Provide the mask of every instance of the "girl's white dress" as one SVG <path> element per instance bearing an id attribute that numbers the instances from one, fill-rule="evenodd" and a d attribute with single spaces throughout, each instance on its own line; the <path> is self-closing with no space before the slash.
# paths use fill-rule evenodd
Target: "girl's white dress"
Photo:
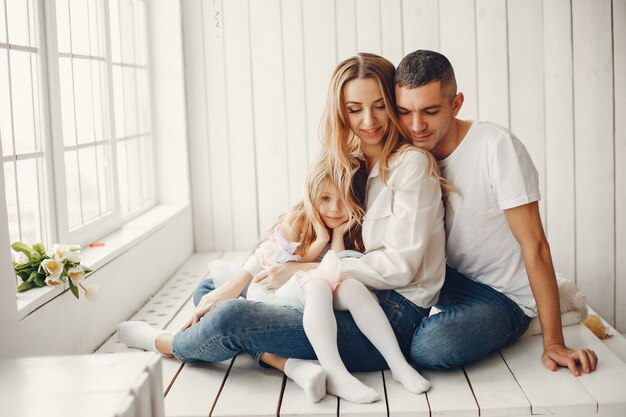
<path id="1" fill-rule="evenodd" d="M 337 287 L 342 280 L 341 263 L 339 257 L 327 246 L 317 260 L 322 262 L 317 269 L 306 272 L 298 271 L 282 286 L 274 292 L 267 291 L 264 287 L 254 282 L 250 284 L 247 290 L 246 299 L 272 304 L 286 306 L 302 312 L 304 308 L 304 295 L 302 289 L 302 285 L 309 280 L 314 278 L 320 278 L 328 282 L 333 290 Z M 254 276 L 259 272 L 268 267 L 276 264 L 288 262 L 297 262 L 302 259 L 294 253 L 300 242 L 290 242 L 285 239 L 281 228 L 277 227 L 270 237 L 264 241 L 250 258 L 245 263 L 243 269 L 249 272 Z M 226 280 L 230 279 L 242 268 L 235 263 L 219 260 L 209 262 L 209 277 L 213 278 L 214 284 L 216 288 L 222 285 Z M 359 252 L 345 251 L 346 256 L 360 256 Z"/>

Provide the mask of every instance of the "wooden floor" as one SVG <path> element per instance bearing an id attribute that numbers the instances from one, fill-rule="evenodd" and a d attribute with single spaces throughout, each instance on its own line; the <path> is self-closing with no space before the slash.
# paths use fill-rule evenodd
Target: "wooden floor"
<path id="1" fill-rule="evenodd" d="M 564 328 L 567 344 L 572 347 L 588 346 L 598 353 L 600 362 L 596 373 L 575 378 L 565 368 L 553 373 L 546 370 L 540 362 L 542 347 L 541 337 L 528 337 L 474 365 L 447 372 L 421 371 L 433 386 L 426 394 L 416 395 L 408 393 L 392 379 L 388 371 L 354 374 L 362 381 L 384 395 L 384 400 L 368 405 L 356 405 L 329 395 L 316 405 L 308 402 L 299 388 L 277 371 L 260 369 L 248 355 L 242 354 L 226 362 L 210 364 L 183 364 L 172 358 L 163 358 L 163 387 L 166 416 L 178 417 L 213 416 L 474 416 L 511 416 L 534 415 L 625 417 L 626 413 L 626 341 L 618 333 L 606 343 L 597 338 L 582 325 Z M 175 331 L 192 315 L 191 295 L 198 282 L 206 275 L 208 261 L 219 258 L 241 263 L 248 257 L 248 252 L 196 253 L 131 319 L 145 321 L 155 326 Z M 115 334 L 95 353 L 125 352 L 132 350 L 118 343 Z"/>

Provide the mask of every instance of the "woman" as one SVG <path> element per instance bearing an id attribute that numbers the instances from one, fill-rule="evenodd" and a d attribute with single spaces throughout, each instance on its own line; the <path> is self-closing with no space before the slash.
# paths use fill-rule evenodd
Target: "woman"
<path id="1" fill-rule="evenodd" d="M 362 226 L 363 241 L 366 251 L 363 257 L 342 259 L 343 272 L 374 290 L 405 356 L 416 328 L 437 300 L 445 275 L 443 208 L 441 189 L 436 164 L 431 155 L 406 143 L 399 133 L 394 96 L 394 67 L 389 61 L 377 55 L 362 53 L 339 64 L 333 73 L 321 126 L 321 137 L 338 173 L 334 176 L 349 185 L 363 159 L 368 172 L 366 211 Z M 213 291 L 209 281 L 201 284 L 194 297 L 198 308 L 184 330 L 173 335 L 143 325 L 140 329 L 120 329 L 118 336 L 125 343 L 175 356 L 183 362 L 202 361 L 216 362 L 231 358 L 241 351 L 247 352 L 259 361 L 289 372 L 297 362 L 285 358 L 314 359 L 315 355 L 304 331 L 302 314 L 290 308 L 236 299 L 253 278 L 249 274 L 227 282 Z M 359 330 L 347 312 L 336 311 L 338 349 L 349 371 L 365 371 L 385 369 L 387 365 L 380 353 Z M 296 271 L 316 268 L 318 264 L 290 262 L 269 267 L 255 276 L 253 280 L 271 291 L 281 287 Z"/>

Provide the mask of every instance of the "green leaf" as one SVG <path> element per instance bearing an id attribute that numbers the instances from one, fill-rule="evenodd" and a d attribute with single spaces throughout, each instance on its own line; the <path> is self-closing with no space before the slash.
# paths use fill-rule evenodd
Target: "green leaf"
<path id="1" fill-rule="evenodd" d="M 38 267 L 37 263 L 30 262 L 22 265 L 16 265 L 14 268 L 16 271 L 17 272 L 30 269 L 34 269 L 33 267 L 37 266 Z"/>
<path id="2" fill-rule="evenodd" d="M 28 280 L 29 277 L 32 272 L 33 271 L 29 269 L 21 271 L 17 272 L 16 271 L 17 276 L 24 281 Z"/>
<path id="3" fill-rule="evenodd" d="M 22 292 L 30 289 L 35 287 L 35 285 L 34 283 L 24 282 L 18 286 L 17 289 L 18 292 Z"/>
<path id="4" fill-rule="evenodd" d="M 45 275 L 41 274 L 35 272 L 36 275 L 34 279 L 34 283 L 39 287 L 43 287 L 45 284 Z"/>
<path id="5" fill-rule="evenodd" d="M 93 271 L 92 270 L 92 269 L 83 266 L 83 267 L 85 274 L 87 274 Z"/>
<path id="6" fill-rule="evenodd" d="M 17 252 L 21 252 L 29 256 L 30 259 L 30 254 L 34 253 L 33 252 L 32 248 L 31 248 L 27 245 L 21 242 L 14 242 L 11 246 L 12 249 Z"/>
<path id="7" fill-rule="evenodd" d="M 27 282 L 34 283 L 36 278 L 37 278 L 38 274 L 38 272 L 36 271 L 32 271 L 27 280 Z"/>
<path id="8" fill-rule="evenodd" d="M 70 288 L 71 291 L 74 296 L 78 299 L 79 299 L 79 292 L 77 286 L 75 286 L 71 280 L 68 280 Z"/>
<path id="9" fill-rule="evenodd" d="M 45 253 L 45 248 L 43 243 L 41 242 L 40 242 L 33 244 L 33 245 L 32 249 L 40 255 L 43 256 Z"/>

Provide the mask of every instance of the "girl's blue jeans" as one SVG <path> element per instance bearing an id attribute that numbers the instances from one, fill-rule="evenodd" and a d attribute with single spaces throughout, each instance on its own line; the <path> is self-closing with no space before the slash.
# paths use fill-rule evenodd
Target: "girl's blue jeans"
<path id="1" fill-rule="evenodd" d="M 428 318 L 429 310 L 418 307 L 395 291 L 374 291 L 393 329 L 403 353 L 417 365 L 434 369 L 456 367 L 481 358 L 498 348 L 511 343 L 524 333 L 530 320 L 515 303 L 499 292 L 470 280 L 448 267 L 438 309 L 445 310 Z M 260 363 L 260 357 L 263 351 L 290 358 L 315 359 L 315 354 L 304 332 L 301 313 L 289 308 L 240 299 L 220 302 L 196 324 L 174 336 L 172 348 L 175 356 L 183 362 L 205 361 L 214 362 L 230 359 L 240 352 L 247 352 Z M 335 311 L 338 332 L 337 338 L 340 355 L 349 371 L 369 371 L 386 369 L 387 365 L 382 356 L 360 331 L 348 311 Z M 214 289 L 212 279 L 207 279 L 200 284 L 193 297 L 196 306 L 204 294 Z"/>

